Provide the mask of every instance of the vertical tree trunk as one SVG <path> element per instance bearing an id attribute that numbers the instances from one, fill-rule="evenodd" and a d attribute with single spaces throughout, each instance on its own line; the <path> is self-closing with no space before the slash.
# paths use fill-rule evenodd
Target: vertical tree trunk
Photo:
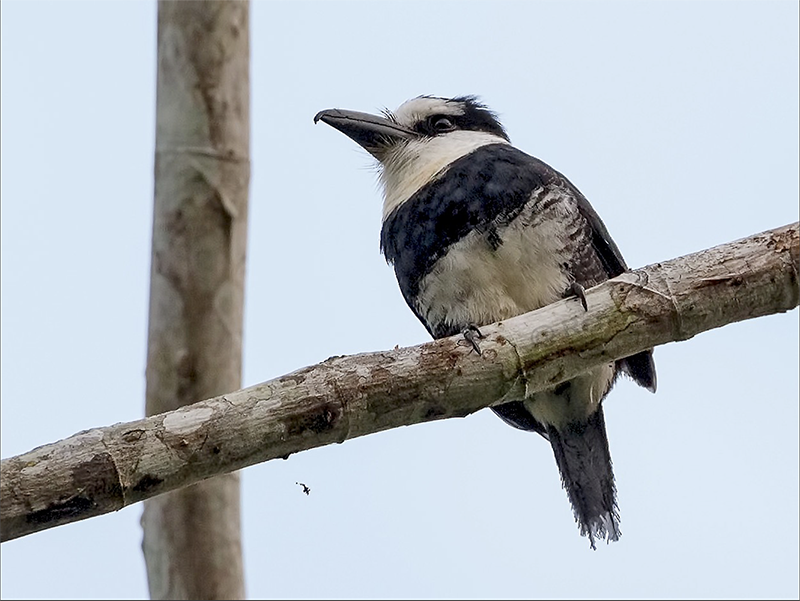
<path id="1" fill-rule="evenodd" d="M 249 4 L 245 1 L 196 1 L 174 2 L 163 0 L 158 3 L 158 53 L 155 188 L 146 398 L 148 416 L 233 390 L 241 387 L 241 353 L 249 171 Z M 144 554 L 152 599 L 232 599 L 245 597 L 241 548 L 239 474 L 229 474 L 146 501 L 142 518 Z"/>

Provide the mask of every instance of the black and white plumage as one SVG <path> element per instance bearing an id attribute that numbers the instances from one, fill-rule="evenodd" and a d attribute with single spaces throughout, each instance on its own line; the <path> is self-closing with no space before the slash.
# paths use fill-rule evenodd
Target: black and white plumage
<path id="1" fill-rule="evenodd" d="M 497 116 L 471 96 L 449 99 L 425 96 L 406 101 L 397 111 L 380 116 L 337 109 L 322 111 L 315 117 L 351 137 L 379 161 L 384 194 L 381 249 L 395 271 L 404 299 L 434 338 L 445 337 L 534 310 L 564 297 L 571 290 L 579 292 L 628 270 L 620 252 L 589 202 L 565 177 L 541 161 L 513 147 Z M 618 540 L 620 534 L 616 492 L 601 403 L 621 371 L 628 374 L 639 384 L 655 393 L 656 377 L 651 350 L 601 366 L 547 391 L 492 408 L 509 425 L 540 434 L 549 440 L 580 530 L 594 548 L 596 539 Z"/>

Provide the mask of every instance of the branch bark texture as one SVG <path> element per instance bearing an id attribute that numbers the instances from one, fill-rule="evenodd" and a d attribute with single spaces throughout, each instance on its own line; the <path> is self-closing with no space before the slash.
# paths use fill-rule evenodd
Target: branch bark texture
<path id="1" fill-rule="evenodd" d="M 100 514 L 252 464 L 395 427 L 469 414 L 482 408 L 556 385 L 598 364 L 668 342 L 686 340 L 702 332 L 734 322 L 795 309 L 800 301 L 800 227 L 795 223 L 722 246 L 627 273 L 587 291 L 588 313 L 576 299 L 567 299 L 510 320 L 481 328 L 486 337 L 481 343 L 482 355 L 478 356 L 457 336 L 413 347 L 330 359 L 270 381 L 138 421 L 85 431 L 2 462 L 0 525 L 3 540 Z"/>
<path id="2" fill-rule="evenodd" d="M 158 57 L 155 171 L 155 193 L 146 397 L 146 415 L 160 414 L 241 387 L 241 355 L 249 167 L 249 7 L 247 2 L 205 1 L 174 2 L 163 0 L 158 3 Z M 239 475 L 228 473 L 146 501 L 142 517 L 143 545 L 151 599 L 232 599 L 245 597 L 240 526 Z"/>

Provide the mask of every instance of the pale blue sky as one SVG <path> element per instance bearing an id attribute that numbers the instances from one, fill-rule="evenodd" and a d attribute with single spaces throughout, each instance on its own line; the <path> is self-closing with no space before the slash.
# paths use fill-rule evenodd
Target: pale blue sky
<path id="1" fill-rule="evenodd" d="M 429 339 L 401 298 L 392 272 L 377 251 L 381 203 L 370 158 L 346 137 L 311 120 L 317 111 L 334 106 L 372 112 L 420 94 L 477 94 L 500 114 L 515 144 L 566 174 L 592 201 L 632 268 L 664 260 L 798 220 L 798 2 L 263 2 L 251 5 L 252 163 L 243 383 L 253 384 L 332 356 L 416 344 Z M 549 448 L 540 437 L 513 430 L 485 410 L 469 418 L 403 428 L 255 466 L 243 471 L 243 525 L 248 595 L 254 598 L 493 597 L 798 597 L 798 312 L 728 326 L 655 351 L 660 390 L 655 397 L 626 381 L 618 385 L 604 405 L 622 512 L 622 540 L 593 552 L 578 533 Z M 152 2 L 4 2 L 2 16 L 2 456 L 7 457 L 92 427 L 136 419 L 143 413 L 154 141 L 156 4 Z M 4 598 L 137 598 L 147 594 L 139 524 L 140 504 L 118 512 L 2 544 L 1 591 Z M 295 481 L 312 486 L 306 497 Z"/>

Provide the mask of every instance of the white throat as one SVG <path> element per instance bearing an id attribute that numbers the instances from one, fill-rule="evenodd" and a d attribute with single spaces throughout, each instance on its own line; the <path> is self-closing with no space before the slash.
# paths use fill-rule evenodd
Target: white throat
<path id="1" fill-rule="evenodd" d="M 509 144 L 505 139 L 490 133 L 462 130 L 431 138 L 413 140 L 400 145 L 386 156 L 382 162 L 381 181 L 384 193 L 383 220 L 387 218 L 397 207 L 410 198 L 424 185 L 440 176 L 452 162 L 483 146 L 491 144 Z"/>

